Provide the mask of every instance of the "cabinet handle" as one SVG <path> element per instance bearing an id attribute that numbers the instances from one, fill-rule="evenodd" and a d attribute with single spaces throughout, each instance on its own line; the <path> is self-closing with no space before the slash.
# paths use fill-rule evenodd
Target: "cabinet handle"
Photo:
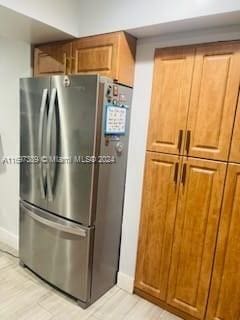
<path id="1" fill-rule="evenodd" d="M 183 185 L 184 188 L 186 180 L 187 167 L 187 163 L 184 163 L 183 168 L 181 182 Z"/>
<path id="2" fill-rule="evenodd" d="M 71 73 L 77 73 L 75 69 L 76 67 L 76 59 L 73 55 L 70 59 L 71 59 Z"/>
<path id="3" fill-rule="evenodd" d="M 178 178 L 179 167 L 179 163 L 178 162 L 176 163 L 175 164 L 174 179 L 174 183 L 177 184 Z"/>
<path id="4" fill-rule="evenodd" d="M 178 142 L 178 146 L 179 154 L 181 151 L 183 137 L 183 130 L 179 130 Z"/>
<path id="5" fill-rule="evenodd" d="M 66 76 L 67 72 L 67 57 L 65 52 L 64 54 L 64 73 Z"/>
<path id="6" fill-rule="evenodd" d="M 186 148 L 187 156 L 189 153 L 190 148 L 191 136 L 191 131 L 189 130 L 187 130 L 186 146 Z"/>

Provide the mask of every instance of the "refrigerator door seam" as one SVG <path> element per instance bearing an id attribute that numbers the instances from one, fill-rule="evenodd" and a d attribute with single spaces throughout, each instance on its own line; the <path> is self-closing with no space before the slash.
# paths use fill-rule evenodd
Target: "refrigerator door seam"
<path id="1" fill-rule="evenodd" d="M 94 138 L 93 155 L 96 157 L 100 156 L 99 155 L 101 139 L 101 127 L 102 113 L 102 109 L 104 97 L 104 84 L 100 82 L 100 78 L 99 75 L 97 80 L 96 111 L 95 117 L 94 134 Z M 91 180 L 91 192 L 90 197 L 89 216 L 91 220 L 89 222 L 90 225 L 94 224 L 96 218 L 95 216 L 97 196 L 97 187 L 99 168 L 99 164 L 93 164 Z"/>

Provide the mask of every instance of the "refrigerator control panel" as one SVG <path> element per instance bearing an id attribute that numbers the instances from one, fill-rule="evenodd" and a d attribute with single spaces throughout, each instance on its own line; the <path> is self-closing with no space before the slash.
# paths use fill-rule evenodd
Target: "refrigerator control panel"
<path id="1" fill-rule="evenodd" d="M 110 104 L 105 106 L 105 135 L 125 135 L 126 128 L 127 112 L 127 108 L 114 104 Z"/>
<path id="2" fill-rule="evenodd" d="M 112 140 L 115 140 L 121 136 L 126 135 L 128 111 L 127 98 L 124 89 L 117 84 L 109 83 L 105 88 L 105 94 L 104 117 L 105 115 L 104 124 L 104 135 Z"/>

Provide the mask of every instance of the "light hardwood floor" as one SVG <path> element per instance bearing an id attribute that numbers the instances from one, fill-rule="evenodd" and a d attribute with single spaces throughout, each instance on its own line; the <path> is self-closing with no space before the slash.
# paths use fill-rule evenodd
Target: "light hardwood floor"
<path id="1" fill-rule="evenodd" d="M 100 299 L 86 310 L 80 308 L 73 299 L 71 299 L 54 289 L 31 273 L 30 271 L 19 266 L 17 259 L 0 252 L 0 319 L 3 320 L 175 320 L 181 319 L 140 298 L 134 295 L 129 294 L 116 286 L 109 291 Z M 0 248 L 10 250 L 14 253 L 11 249 L 0 243 Z"/>

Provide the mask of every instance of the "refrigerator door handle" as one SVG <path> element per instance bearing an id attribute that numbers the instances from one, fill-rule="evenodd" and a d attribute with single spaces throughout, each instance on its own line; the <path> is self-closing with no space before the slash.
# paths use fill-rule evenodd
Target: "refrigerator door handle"
<path id="1" fill-rule="evenodd" d="M 47 149 L 47 157 L 48 155 L 47 164 L 47 181 L 48 199 L 49 201 L 53 201 L 53 184 L 51 174 L 51 158 L 50 160 L 51 152 L 51 143 L 52 129 L 52 125 L 55 107 L 55 103 L 57 95 L 57 89 L 55 88 L 53 88 L 51 94 L 49 109 L 48 121 L 47 128 L 47 143 L 46 141 Z M 55 161 L 54 158 L 53 161 Z"/>
<path id="2" fill-rule="evenodd" d="M 44 116 L 45 116 L 47 102 L 48 94 L 48 89 L 44 89 L 42 95 L 40 111 L 39 131 L 38 134 L 38 153 L 39 157 L 42 157 L 43 137 Z M 45 188 L 44 186 L 46 177 L 44 176 L 43 171 L 42 159 L 40 158 L 39 166 L 40 174 L 40 187 L 42 198 L 46 198 Z"/>
<path id="3" fill-rule="evenodd" d="M 61 223 L 56 222 L 44 217 L 37 214 L 32 211 L 29 210 L 26 206 L 21 203 L 21 206 L 24 207 L 25 211 L 31 218 L 40 223 L 56 230 L 72 234 L 77 235 L 82 237 L 86 237 L 87 235 L 87 231 L 80 227 L 74 227 L 65 225 Z"/>

